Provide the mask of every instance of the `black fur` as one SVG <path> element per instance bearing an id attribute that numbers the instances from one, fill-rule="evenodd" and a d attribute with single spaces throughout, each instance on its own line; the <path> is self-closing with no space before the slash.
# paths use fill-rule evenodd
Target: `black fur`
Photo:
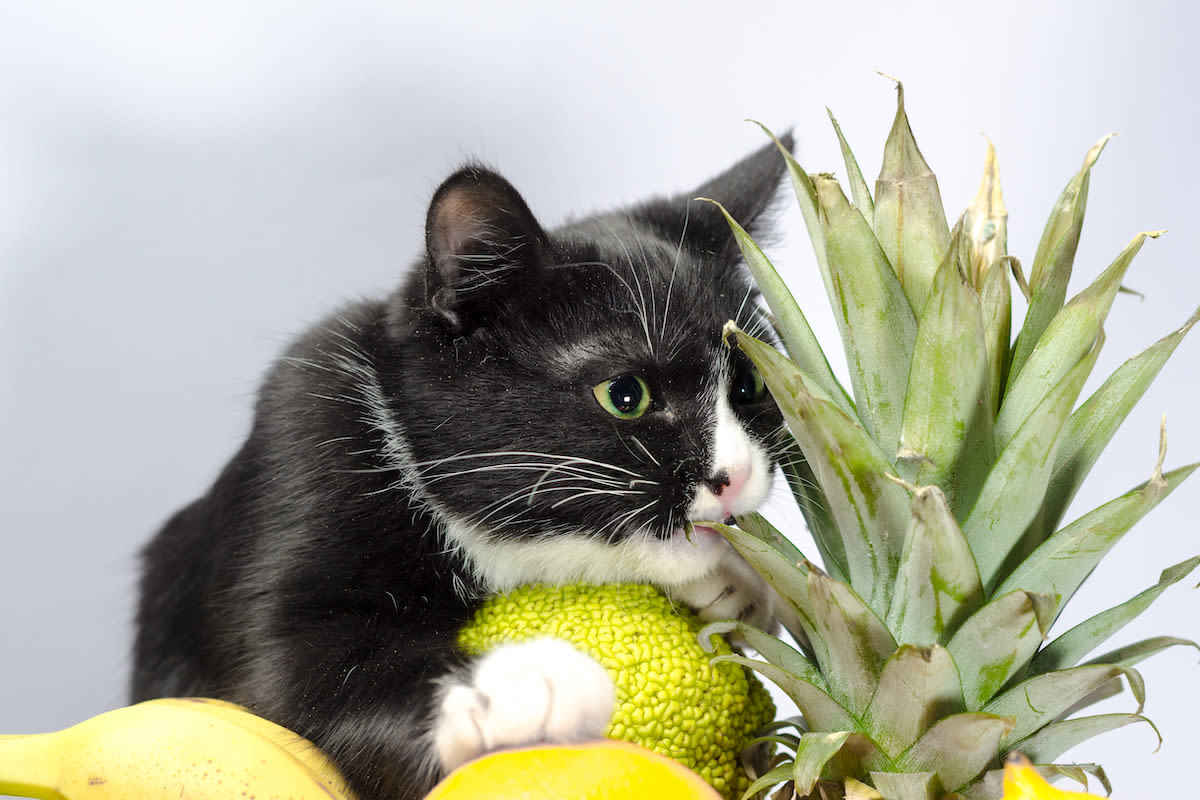
<path id="1" fill-rule="evenodd" d="M 619 540 L 639 528 L 665 537 L 681 525 L 691 494 L 707 475 L 715 377 L 747 368 L 743 356 L 724 347 L 719 332 L 729 318 L 751 327 L 763 322 L 727 224 L 713 206 L 691 199 L 701 194 L 720 200 L 750 231 L 760 231 L 782 173 L 782 160 L 770 145 L 696 191 L 544 230 L 504 178 L 473 165 L 451 175 L 432 198 L 426 229 L 427 255 L 393 297 L 347 306 L 300 338 L 272 368 L 262 386 L 251 434 L 206 495 L 176 514 L 145 549 L 131 696 L 203 695 L 227 698 L 304 734 L 330 753 L 363 798 L 420 798 L 439 776 L 427 739 L 439 679 L 465 665 L 454 636 L 490 588 L 446 537 L 445 522 L 452 517 L 481 536 L 517 540 L 581 534 Z M 622 421 L 600 408 L 592 388 L 626 373 L 645 376 L 655 399 L 647 415 Z M 736 409 L 754 435 L 768 442 L 781 422 L 768 398 Z M 558 454 L 611 465 L 606 483 L 590 484 L 576 462 L 527 454 Z M 627 493 L 586 495 L 585 488 L 617 486 Z"/>

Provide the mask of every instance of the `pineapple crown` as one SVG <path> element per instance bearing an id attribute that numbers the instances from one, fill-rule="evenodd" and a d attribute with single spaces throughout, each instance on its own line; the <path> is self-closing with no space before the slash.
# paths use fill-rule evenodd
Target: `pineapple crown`
<path id="1" fill-rule="evenodd" d="M 1194 643 L 1171 636 L 1145 640 L 1085 661 L 1089 654 L 1200 563 L 1200 556 L 1165 569 L 1157 585 L 1047 641 L 1047 632 L 1075 591 L 1112 545 L 1200 464 L 1163 472 L 1165 432 L 1160 436 L 1160 459 L 1148 481 L 1063 526 L 1066 509 L 1112 435 L 1198 318 L 1200 309 L 1179 328 L 1118 368 L 1085 402 L 1078 402 L 1104 340 L 1103 324 L 1127 269 L 1150 233 L 1139 234 L 1089 286 L 1068 301 L 1067 288 L 1082 224 L 1091 172 L 1109 137 L 1092 147 L 1051 211 L 1028 277 L 1006 249 L 1006 221 L 994 148 L 989 144 L 979 195 L 951 229 L 933 176 L 912 135 L 898 83 L 898 105 L 873 197 L 836 120 L 851 197 L 830 174 L 809 175 L 780 144 L 840 331 L 850 376 L 850 392 L 837 380 L 803 313 L 762 251 L 728 212 L 725 216 L 768 303 L 788 357 L 730 324 L 726 336 L 758 365 L 795 439 L 784 469 L 819 552 L 822 570 L 758 514 L 720 530 L 790 603 L 795 618 L 788 627 L 799 649 L 742 623 L 715 623 L 705 633 L 738 631 L 761 658 L 727 655 L 769 677 L 797 704 L 803 719 L 776 724 L 766 737 L 784 747 L 774 767 L 747 794 L 790 780 L 798 797 L 878 797 L 892 800 L 999 797 L 1002 758 L 1019 750 L 1048 773 L 1106 780 L 1100 767 L 1053 764 L 1064 751 L 1097 734 L 1140 720 L 1144 692 L 1135 663 L 1170 646 Z M 1076 716 L 1076 712 L 1120 691 L 1123 678 L 1138 704 L 1134 713 Z M 1029 303 L 1023 324 L 1013 337 L 1011 275 Z"/>

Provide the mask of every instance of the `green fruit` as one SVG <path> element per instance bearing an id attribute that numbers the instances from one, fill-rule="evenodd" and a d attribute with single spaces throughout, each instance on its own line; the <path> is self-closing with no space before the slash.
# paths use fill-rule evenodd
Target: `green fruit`
<path id="1" fill-rule="evenodd" d="M 549 636 L 566 640 L 593 657 L 608 670 L 616 686 L 617 708 L 607 733 L 610 737 L 636 743 L 672 758 L 693 769 L 726 797 L 739 797 L 749 782 L 739 758 L 756 731 L 774 718 L 775 706 L 762 684 L 741 665 L 726 662 L 710 663 L 714 655 L 729 655 L 733 652 L 724 640 L 715 640 L 713 654 L 704 652 L 697 635 L 704 624 L 695 615 L 674 606 L 658 589 L 643 584 L 600 585 L 527 586 L 488 601 L 460 634 L 459 645 L 469 653 L 479 655 L 499 644 Z"/>

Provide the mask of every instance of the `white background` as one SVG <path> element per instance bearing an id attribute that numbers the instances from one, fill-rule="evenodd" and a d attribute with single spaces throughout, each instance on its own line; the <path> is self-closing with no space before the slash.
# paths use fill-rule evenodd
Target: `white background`
<path id="1" fill-rule="evenodd" d="M 391 288 L 419 252 L 425 202 L 441 178 L 467 157 L 481 157 L 507 173 L 545 223 L 657 193 L 688 190 L 764 141 L 746 117 L 797 132 L 799 159 L 810 170 L 844 173 L 824 108 L 833 107 L 871 180 L 895 106 L 892 85 L 873 69 L 903 78 L 915 133 L 955 217 L 976 191 L 987 135 L 997 145 L 1010 221 L 1010 251 L 1029 264 L 1046 214 L 1092 142 L 1118 131 L 1095 170 L 1074 289 L 1100 271 L 1137 231 L 1170 228 L 1171 234 L 1146 246 L 1125 283 L 1146 296 L 1117 298 L 1097 377 L 1177 326 L 1200 304 L 1193 193 L 1198 71 L 1194 59 L 1198 11 L 1184 2 L 830 3 L 614 3 L 587 13 L 571 2 L 486 4 L 3 2 L 0 8 L 0 732 L 55 729 L 124 702 L 137 549 L 170 512 L 201 493 L 244 436 L 257 379 L 288 338 L 342 300 Z M 1149 714 L 1166 737 L 1160 752 L 1149 726 L 1133 726 L 1078 748 L 1072 758 L 1105 763 L 1120 798 L 1163 797 L 1191 773 L 1198 739 L 1197 652 L 1179 647 L 1144 663 Z M 1075 506 L 1073 516 L 1147 479 L 1155 461 L 1159 416 L 1168 413 L 1172 467 L 1200 459 L 1196 393 L 1200 335 L 1185 342 L 1120 433 Z M 1099 568 L 1062 621 L 1072 624 L 1155 583 L 1161 568 L 1199 552 L 1192 483 L 1168 499 Z M 788 206 L 776 256 L 822 337 L 834 334 L 798 211 Z M 1114 641 L 1114 646 L 1161 633 L 1200 638 L 1195 594 L 1181 583 Z M 781 496 L 771 514 L 792 519 Z M 1128 695 L 1110 707 L 1133 709 Z"/>

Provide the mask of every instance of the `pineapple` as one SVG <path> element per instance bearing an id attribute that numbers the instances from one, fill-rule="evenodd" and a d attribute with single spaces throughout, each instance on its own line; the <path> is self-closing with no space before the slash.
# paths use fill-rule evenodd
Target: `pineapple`
<path id="1" fill-rule="evenodd" d="M 1164 648 L 1191 642 L 1171 637 L 1149 639 L 1088 659 L 1097 647 L 1200 564 L 1200 556 L 1167 568 L 1156 585 L 1052 639 L 1046 634 L 1087 574 L 1126 531 L 1196 469 L 1197 463 L 1164 473 L 1165 433 L 1160 435 L 1159 461 L 1146 483 L 1064 525 L 1066 508 L 1111 436 L 1198 317 L 1200 309 L 1183 326 L 1122 365 L 1083 403 L 1079 398 L 1104 339 L 1103 323 L 1131 261 L 1149 234 L 1139 234 L 1093 283 L 1067 302 L 1066 290 L 1086 203 L 1090 172 L 1107 140 L 1095 145 L 1060 196 L 1042 235 L 1027 282 L 1018 261 L 1006 253 L 1006 219 L 993 148 L 989 146 L 979 195 L 951 229 L 943 210 L 936 181 L 912 137 L 899 84 L 898 107 L 873 197 L 836 122 L 851 198 L 832 175 L 808 175 L 781 145 L 841 332 L 852 391 L 837 381 L 801 311 L 758 246 L 725 214 L 771 309 L 789 357 L 729 324 L 727 338 L 757 363 L 794 436 L 785 470 L 819 552 L 820 568 L 760 516 L 750 514 L 722 531 L 790 603 L 796 619 L 787 626 L 798 647 L 737 622 L 714 623 L 706 634 L 737 632 L 758 656 L 724 655 L 772 679 L 797 704 L 803 718 L 777 723 L 766 738 L 780 746 L 774 765 L 753 784 L 748 795 L 787 781 L 798 798 L 882 798 L 886 800 L 979 800 L 1001 796 L 1001 764 L 1008 753 L 1024 753 L 1048 776 L 1107 779 L 1098 765 L 1055 764 L 1061 753 L 1098 734 L 1142 720 L 1143 682 L 1133 665 Z M 1081 709 L 1121 691 L 1127 685 L 1138 707 L 1128 713 L 1080 715 Z M 1023 325 L 1013 336 L 1011 274 L 1028 303 Z"/>

